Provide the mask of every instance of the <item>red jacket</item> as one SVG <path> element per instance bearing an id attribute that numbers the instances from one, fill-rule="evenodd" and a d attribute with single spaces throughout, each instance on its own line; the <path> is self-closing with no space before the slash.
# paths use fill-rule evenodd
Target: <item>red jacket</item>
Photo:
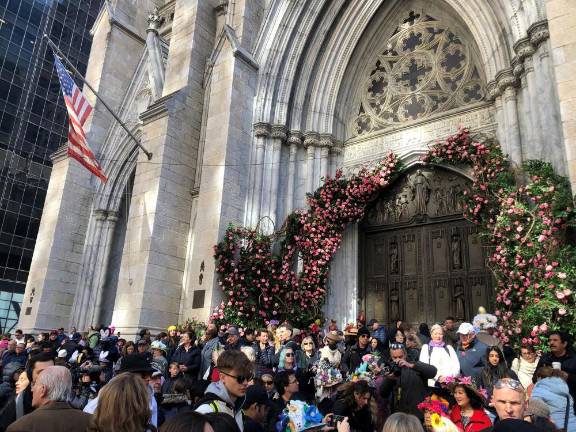
<path id="1" fill-rule="evenodd" d="M 462 421 L 461 410 L 459 406 L 455 405 L 452 410 L 450 416 L 451 421 L 457 426 L 460 431 L 467 432 L 477 432 L 489 427 L 492 426 L 492 423 L 488 416 L 483 409 L 475 409 L 471 418 L 466 428 L 463 427 Z"/>

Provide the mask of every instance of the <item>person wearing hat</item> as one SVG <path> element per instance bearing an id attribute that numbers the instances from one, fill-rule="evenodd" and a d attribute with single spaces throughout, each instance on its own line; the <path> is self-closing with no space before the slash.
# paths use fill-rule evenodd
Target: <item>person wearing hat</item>
<path id="1" fill-rule="evenodd" d="M 166 358 L 167 352 L 167 346 L 159 340 L 154 340 L 151 345 L 152 355 L 152 367 L 160 371 L 163 376 L 166 376 L 168 363 Z"/>
<path id="2" fill-rule="evenodd" d="M 524 420 L 532 424 L 540 429 L 544 432 L 553 432 L 557 431 L 555 424 L 550 420 L 551 414 L 550 409 L 544 401 L 534 398 L 530 398 L 527 402 L 524 414 Z"/>
<path id="3" fill-rule="evenodd" d="M 343 338 L 335 331 L 331 331 L 326 334 L 324 341 L 324 345 L 319 351 L 319 361 L 325 359 L 329 362 L 332 367 L 339 368 L 341 363 L 342 357 L 342 353 L 338 348 L 338 344 Z"/>
<path id="4" fill-rule="evenodd" d="M 157 371 L 151 366 L 149 358 L 145 355 L 141 353 L 133 353 L 123 358 L 121 368 L 118 373 L 130 373 L 138 375 L 142 378 L 146 385 L 150 397 L 149 400 L 150 409 L 152 414 L 151 417 L 150 422 L 154 427 L 158 427 L 158 405 L 154 396 L 154 391 L 150 384 L 150 380 L 153 373 Z M 97 397 L 89 401 L 86 405 L 83 410 L 85 413 L 94 414 L 98 406 L 98 395 Z"/>
<path id="5" fill-rule="evenodd" d="M 476 334 L 473 326 L 469 323 L 461 323 L 457 331 L 459 337 L 459 341 L 456 348 L 456 352 L 460 365 L 462 375 L 467 376 L 476 376 L 482 369 L 485 363 L 487 345 L 476 339 Z"/>
<path id="6" fill-rule="evenodd" d="M 376 339 L 380 341 L 383 345 L 387 346 L 388 339 L 387 338 L 387 331 L 386 327 L 380 324 L 377 319 L 371 319 L 368 324 L 368 328 L 371 330 L 371 336 Z"/>
<path id="7" fill-rule="evenodd" d="M 268 397 L 266 390 L 260 384 L 254 384 L 248 388 L 242 409 L 244 414 L 244 432 L 264 432 L 267 422 L 269 412 L 272 407 L 272 404 Z"/>
<path id="8" fill-rule="evenodd" d="M 473 382 L 471 377 L 463 377 L 456 380 L 450 387 L 453 396 L 456 402 L 452 409 L 450 416 L 451 421 L 457 426 L 459 430 L 466 432 L 476 432 L 481 431 L 493 425 L 490 419 L 483 409 L 485 402 L 484 396 L 480 393 Z"/>
<path id="9" fill-rule="evenodd" d="M 477 340 L 478 340 L 484 343 L 488 346 L 498 346 L 501 350 L 503 347 L 502 342 L 498 338 L 494 336 L 497 326 L 497 317 L 494 315 L 486 313 L 479 313 L 473 318 L 472 325 L 478 332 L 476 336 Z"/>
<path id="10" fill-rule="evenodd" d="M 240 335 L 238 328 L 234 326 L 230 326 L 225 333 L 226 341 L 225 349 L 228 350 L 232 349 L 235 350 L 240 350 L 241 347 L 245 345 Z"/>
<path id="11" fill-rule="evenodd" d="M 358 330 L 358 341 L 353 345 L 347 349 L 342 358 L 341 367 L 343 373 L 352 373 L 361 365 L 363 356 L 370 353 L 370 346 L 369 342 L 370 336 L 370 332 L 368 328 L 364 326 Z"/>

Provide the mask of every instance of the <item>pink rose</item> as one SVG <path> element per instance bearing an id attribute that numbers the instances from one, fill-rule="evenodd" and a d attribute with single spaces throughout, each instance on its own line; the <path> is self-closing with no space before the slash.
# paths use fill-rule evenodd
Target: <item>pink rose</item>
<path id="1" fill-rule="evenodd" d="M 563 316 L 567 314 L 567 310 L 565 308 L 562 308 L 558 309 L 558 312 L 560 316 Z"/>

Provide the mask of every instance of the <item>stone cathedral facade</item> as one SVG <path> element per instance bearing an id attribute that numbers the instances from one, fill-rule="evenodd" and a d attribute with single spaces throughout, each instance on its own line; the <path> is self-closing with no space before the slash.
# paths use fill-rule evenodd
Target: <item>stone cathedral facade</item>
<path id="1" fill-rule="evenodd" d="M 96 21 L 87 78 L 153 155 L 149 160 L 87 89 L 96 110 L 88 122 L 88 141 L 99 157 L 109 180 L 104 185 L 60 151 L 55 153 L 47 197 L 19 323 L 26 332 L 71 325 L 84 329 L 100 323 L 112 323 L 124 334 L 133 334 L 143 327 L 158 330 L 191 317 L 206 319 L 222 298 L 214 271 L 213 249 L 230 223 L 249 225 L 268 233 L 280 228 L 289 212 L 305 207 L 305 196 L 339 168 L 348 174 L 394 150 L 409 169 L 371 208 L 363 222 L 348 228 L 332 267 L 326 315 L 343 323 L 354 319 L 359 312 L 387 321 L 398 318 L 430 322 L 451 314 L 462 320 L 470 317 L 478 306 L 490 304 L 491 280 L 472 226 L 462 219 L 458 198 L 470 180 L 467 171 L 419 166 L 419 158 L 434 141 L 455 133 L 459 125 L 466 125 L 483 140 L 498 140 L 515 164 L 527 159 L 546 159 L 576 184 L 576 79 L 576 6 L 566 0 L 107 0 Z"/>

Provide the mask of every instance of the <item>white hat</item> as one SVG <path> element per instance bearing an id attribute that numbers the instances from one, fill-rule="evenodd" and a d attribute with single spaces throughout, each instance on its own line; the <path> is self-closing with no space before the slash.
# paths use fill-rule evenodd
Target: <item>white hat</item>
<path id="1" fill-rule="evenodd" d="M 461 324 L 460 325 L 457 331 L 458 334 L 462 334 L 467 335 L 465 334 L 475 333 L 474 327 L 471 325 L 473 324 L 467 323 L 466 322 Z"/>
<path id="2" fill-rule="evenodd" d="M 58 351 L 58 358 L 66 358 L 67 356 L 67 351 L 64 349 L 62 349 Z"/>
<path id="3" fill-rule="evenodd" d="M 167 347 L 163 342 L 159 341 L 153 341 L 151 345 L 151 349 L 155 349 L 163 351 L 166 355 L 167 351 Z"/>

